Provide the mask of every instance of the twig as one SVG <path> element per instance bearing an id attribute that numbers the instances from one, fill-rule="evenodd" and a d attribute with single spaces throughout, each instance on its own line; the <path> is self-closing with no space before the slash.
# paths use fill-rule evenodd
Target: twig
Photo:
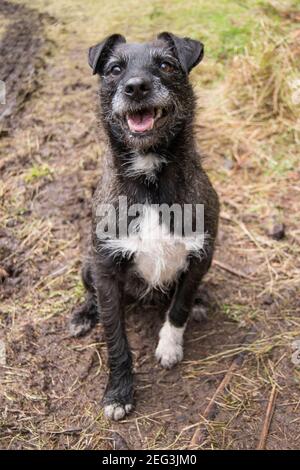
<path id="1" fill-rule="evenodd" d="M 264 422 L 260 437 L 259 444 L 258 442 L 257 450 L 264 450 L 265 448 L 269 430 L 271 422 L 273 417 L 275 406 L 276 398 L 278 393 L 278 389 L 274 383 L 271 393 L 267 408 Z"/>
<path id="2" fill-rule="evenodd" d="M 198 425 L 189 445 L 190 449 L 196 449 L 204 442 L 206 430 L 205 421 L 212 420 L 216 417 L 218 411 L 216 403 L 216 400 L 219 395 L 225 391 L 236 369 L 238 369 L 243 363 L 246 352 L 242 351 L 236 355 L 232 362 L 230 366 L 216 390 L 209 402 L 202 415 L 205 422 Z M 242 344 L 249 344 L 256 330 L 252 330 L 243 338 Z"/>
<path id="3" fill-rule="evenodd" d="M 68 435 L 77 434 L 81 433 L 83 430 L 83 428 L 71 428 L 67 429 L 55 431 L 47 430 L 41 430 L 40 432 L 42 433 L 55 435 L 64 434 Z"/>
<path id="4" fill-rule="evenodd" d="M 93 350 L 90 354 L 87 361 L 87 364 L 83 371 L 81 372 L 79 377 L 81 381 L 85 380 L 88 376 L 96 361 L 97 357 L 97 350 Z"/>
<path id="5" fill-rule="evenodd" d="M 245 273 L 230 266 L 218 260 L 214 259 L 213 262 L 214 265 L 219 267 L 220 268 L 240 277 L 242 277 L 246 279 L 252 279 L 251 276 L 250 276 Z"/>
<path id="6" fill-rule="evenodd" d="M 234 360 L 226 373 L 211 399 L 206 407 L 202 416 L 205 420 L 209 420 L 213 419 L 216 413 L 215 407 L 216 405 L 216 399 L 225 389 L 229 383 L 232 377 L 233 373 L 238 366 L 237 362 Z M 190 443 L 190 448 L 193 449 L 197 448 L 203 441 L 204 435 L 205 427 L 199 425 L 194 434 Z"/>

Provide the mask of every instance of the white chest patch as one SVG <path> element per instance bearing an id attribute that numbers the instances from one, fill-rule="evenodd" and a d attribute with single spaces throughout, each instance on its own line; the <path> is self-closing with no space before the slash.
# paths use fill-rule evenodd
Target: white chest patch
<path id="1" fill-rule="evenodd" d="M 142 216 L 138 219 L 134 226 L 134 230 L 130 230 L 130 234 L 127 238 L 112 239 L 105 241 L 105 247 L 115 254 L 121 254 L 128 257 L 134 255 L 134 267 L 138 274 L 146 281 L 150 288 L 162 288 L 175 280 L 179 273 L 185 270 L 188 266 L 188 262 L 187 258 L 189 253 L 193 252 L 198 256 L 203 255 L 204 245 L 204 235 L 191 238 L 180 237 L 176 235 L 171 234 L 168 228 L 163 224 L 159 224 L 159 212 L 149 205 L 145 205 Z"/>
<path id="2" fill-rule="evenodd" d="M 156 173 L 160 170 L 162 166 L 167 161 L 161 156 L 159 156 L 154 153 L 142 154 L 136 153 L 128 163 L 126 169 L 125 174 L 130 177 L 134 177 L 138 176 L 145 175 L 149 181 L 154 181 L 156 178 Z"/>

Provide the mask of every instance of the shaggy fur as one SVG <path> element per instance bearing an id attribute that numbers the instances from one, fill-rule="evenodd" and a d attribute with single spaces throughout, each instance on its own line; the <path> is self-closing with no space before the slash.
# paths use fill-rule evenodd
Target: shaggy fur
<path id="1" fill-rule="evenodd" d="M 171 367 L 183 358 L 183 335 L 189 314 L 192 310 L 199 283 L 211 265 L 218 223 L 219 205 L 217 195 L 201 165 L 200 158 L 196 151 L 193 129 L 195 98 L 187 76 L 190 71 L 203 57 L 203 46 L 200 42 L 185 38 L 179 38 L 170 33 L 161 33 L 154 42 L 145 44 L 126 44 L 124 36 L 113 35 L 89 50 L 89 63 L 95 73 L 100 74 L 100 96 L 99 117 L 107 136 L 107 150 L 103 163 L 103 172 L 93 199 L 92 247 L 90 256 L 83 270 L 83 278 L 87 291 L 87 301 L 75 311 L 71 320 L 71 333 L 76 336 L 86 333 L 100 318 L 103 324 L 108 351 L 108 360 L 110 372 L 104 399 L 105 413 L 111 419 L 122 419 L 133 407 L 132 359 L 124 326 L 124 310 L 130 299 L 146 301 L 160 301 L 166 312 L 166 320 L 161 330 L 156 353 L 157 359 L 163 367 Z M 134 230 L 125 237 L 98 237 L 97 226 L 102 220 L 98 210 L 101 205 L 110 204 L 118 210 L 119 196 L 127 196 L 128 205 L 143 204 L 144 210 L 137 220 Z M 193 237 L 175 233 L 174 224 L 169 228 L 165 227 L 152 205 L 186 205 L 204 204 L 204 233 Z M 136 131 L 130 127 L 129 117 L 138 113 L 141 117 L 151 113 L 155 119 L 153 127 L 141 132 Z M 204 313 L 198 305 L 197 314 L 199 318 Z M 129 216 L 128 225 L 135 219 Z"/>

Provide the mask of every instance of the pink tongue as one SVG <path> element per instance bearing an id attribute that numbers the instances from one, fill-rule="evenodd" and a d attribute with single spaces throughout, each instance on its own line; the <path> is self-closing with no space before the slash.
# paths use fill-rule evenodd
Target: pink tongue
<path id="1" fill-rule="evenodd" d="M 127 119 L 128 125 L 131 131 L 136 132 L 144 132 L 153 128 L 154 120 L 152 111 L 147 113 L 139 114 L 128 115 Z"/>

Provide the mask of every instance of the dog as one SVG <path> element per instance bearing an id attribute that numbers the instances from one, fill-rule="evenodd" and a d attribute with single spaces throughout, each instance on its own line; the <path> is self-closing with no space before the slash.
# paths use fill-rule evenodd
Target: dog
<path id="1" fill-rule="evenodd" d="M 183 358 L 183 337 L 188 318 L 193 309 L 200 281 L 210 268 L 218 229 L 219 203 L 217 195 L 201 165 L 201 160 L 196 149 L 194 131 L 195 96 L 189 80 L 189 73 L 203 58 L 203 44 L 196 40 L 180 37 L 164 31 L 152 42 L 141 44 L 128 44 L 122 35 L 114 34 L 89 49 L 88 60 L 94 74 L 100 76 L 99 117 L 107 139 L 107 147 L 103 162 L 103 173 L 93 197 L 91 248 L 81 274 L 86 291 L 86 301 L 73 312 L 70 324 L 71 335 L 76 336 L 85 335 L 100 319 L 103 325 L 108 354 L 109 377 L 103 400 L 105 416 L 116 421 L 124 418 L 133 408 L 133 383 L 132 358 L 125 330 L 124 312 L 130 301 L 150 302 L 161 306 L 165 313 L 165 320 L 161 328 L 155 355 L 162 367 L 171 368 Z M 175 220 L 175 211 L 190 208 L 192 230 L 179 230 L 181 215 Z M 194 231 L 198 206 L 203 208 L 202 216 L 203 228 L 201 232 Z M 162 207 L 170 209 L 169 224 L 165 223 Z M 131 209 L 138 207 L 134 214 Z"/>

